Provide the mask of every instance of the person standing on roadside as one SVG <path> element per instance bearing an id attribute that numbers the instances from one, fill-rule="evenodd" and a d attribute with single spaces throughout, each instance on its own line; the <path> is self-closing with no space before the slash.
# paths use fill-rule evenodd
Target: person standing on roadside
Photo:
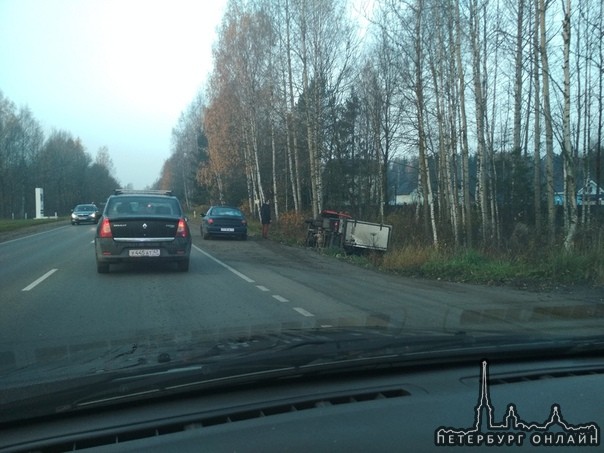
<path id="1" fill-rule="evenodd" d="M 261 220 L 262 226 L 262 236 L 264 239 L 268 239 L 268 234 L 269 226 L 271 222 L 271 217 L 270 204 L 267 198 L 262 205 L 260 211 Z"/>

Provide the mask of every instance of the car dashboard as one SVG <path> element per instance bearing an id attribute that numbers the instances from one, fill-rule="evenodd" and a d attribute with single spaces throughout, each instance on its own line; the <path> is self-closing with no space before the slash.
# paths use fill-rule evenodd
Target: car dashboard
<path id="1" fill-rule="evenodd" d="M 491 451 L 491 447 L 514 447 L 514 451 L 544 447 L 562 446 L 579 451 L 595 451 L 599 449 L 600 427 L 604 419 L 604 360 L 597 358 L 582 358 L 551 361 L 528 361 L 492 362 L 463 363 L 453 366 L 432 366 L 298 377 L 200 392 L 189 392 L 132 403 L 90 409 L 4 426 L 0 432 L 0 451 L 94 451 L 113 452 L 136 451 L 225 451 L 408 451 L 477 450 Z"/>

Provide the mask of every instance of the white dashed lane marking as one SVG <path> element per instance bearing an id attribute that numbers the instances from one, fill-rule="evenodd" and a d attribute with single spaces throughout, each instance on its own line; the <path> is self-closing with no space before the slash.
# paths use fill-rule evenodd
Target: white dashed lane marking
<path id="1" fill-rule="evenodd" d="M 231 272 L 244 280 L 249 283 L 255 283 L 254 280 L 223 262 L 214 257 L 193 244 L 193 248 L 200 252 L 217 263 Z M 303 308 L 299 307 L 293 307 L 292 309 L 298 313 L 306 317 L 314 317 L 314 315 Z M 280 302 L 289 302 L 289 300 L 277 294 L 273 294 L 272 297 Z M 255 285 L 259 290 L 265 292 L 270 292 L 270 289 L 262 285 Z M 43 276 L 41 279 L 43 280 L 47 276 Z M 29 286 L 35 286 L 36 282 Z"/>
<path id="2" fill-rule="evenodd" d="M 293 310 L 294 310 L 302 315 L 306 317 L 312 317 L 315 315 L 300 307 L 294 307 Z"/>
<path id="3" fill-rule="evenodd" d="M 22 289 L 22 291 L 29 291 L 45 280 L 57 271 L 59 269 L 52 269 L 37 279 L 29 285 Z"/>

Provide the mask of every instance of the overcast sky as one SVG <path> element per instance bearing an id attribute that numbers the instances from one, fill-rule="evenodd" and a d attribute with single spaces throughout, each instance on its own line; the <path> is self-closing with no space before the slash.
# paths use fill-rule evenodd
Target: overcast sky
<path id="1" fill-rule="evenodd" d="M 48 135 L 54 129 L 67 131 L 80 139 L 93 159 L 101 146 L 107 147 L 114 163 L 117 178 L 122 185 L 130 183 L 137 189 L 150 185 L 159 177 L 162 164 L 170 156 L 171 132 L 179 117 L 202 87 L 212 68 L 212 48 L 227 0 L 0 0 L 0 91 L 19 107 L 27 105 Z"/>

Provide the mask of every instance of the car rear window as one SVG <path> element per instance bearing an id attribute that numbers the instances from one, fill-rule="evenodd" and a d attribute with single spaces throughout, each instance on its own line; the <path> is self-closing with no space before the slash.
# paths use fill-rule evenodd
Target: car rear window
<path id="1" fill-rule="evenodd" d="M 114 216 L 145 216 L 180 215 L 180 207 L 176 199 L 170 198 L 148 197 L 116 197 L 109 201 L 106 212 L 109 217 Z"/>
<path id="2" fill-rule="evenodd" d="M 219 208 L 214 208 L 212 211 L 212 215 L 237 216 L 242 216 L 242 214 L 239 210 L 232 208 L 227 208 L 221 207 Z"/>

